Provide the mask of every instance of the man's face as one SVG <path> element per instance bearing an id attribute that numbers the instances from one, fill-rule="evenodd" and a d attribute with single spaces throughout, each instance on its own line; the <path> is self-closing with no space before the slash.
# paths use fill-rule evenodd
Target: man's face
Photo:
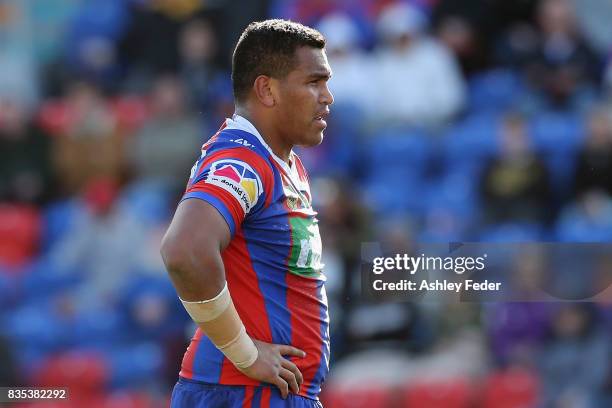
<path id="1" fill-rule="evenodd" d="M 298 66 L 283 79 L 279 81 L 279 98 L 277 108 L 279 131 L 289 145 L 315 146 L 321 143 L 323 136 L 323 132 L 327 125 L 325 120 L 329 113 L 329 107 L 334 101 L 333 97 L 327 86 L 328 81 L 331 75 L 331 70 L 324 50 L 311 47 L 301 47 L 296 50 L 295 56 Z"/>

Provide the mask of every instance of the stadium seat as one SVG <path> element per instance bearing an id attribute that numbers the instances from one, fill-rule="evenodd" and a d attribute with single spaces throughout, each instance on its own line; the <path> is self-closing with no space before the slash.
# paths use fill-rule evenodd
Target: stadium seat
<path id="1" fill-rule="evenodd" d="M 347 386 L 327 387 L 321 397 L 323 404 L 326 408 L 387 408 L 392 406 L 393 400 L 392 390 L 386 385 L 379 385 L 370 383 L 368 384 L 361 384 L 358 386 Z"/>
<path id="2" fill-rule="evenodd" d="M 499 115 L 488 113 L 481 113 L 469 116 L 456 125 L 450 128 L 443 137 L 441 141 L 441 146 L 444 163 L 447 174 L 456 173 L 463 173 L 470 177 L 477 177 L 486 163 L 488 159 L 498 153 L 499 149 L 498 135 L 497 136 L 500 119 Z"/>
<path id="3" fill-rule="evenodd" d="M 573 182 L 572 178 L 575 170 L 577 153 L 584 140 L 585 132 L 583 120 L 579 115 L 556 112 L 546 112 L 537 116 L 532 120 L 530 125 L 534 146 L 536 150 L 544 160 L 551 174 L 551 181 L 556 192 L 563 198 L 567 195 Z"/>
<path id="4" fill-rule="evenodd" d="M 41 218 L 37 209 L 26 205 L 22 205 L 0 204 L 0 264 L 11 267 L 13 267 L 6 270 L 18 272 L 22 270 L 19 266 L 23 266 L 30 261 L 38 249 L 41 231 Z"/>
<path id="5" fill-rule="evenodd" d="M 92 408 L 151 408 L 161 406 L 161 404 L 155 404 L 153 398 L 144 393 L 138 392 L 119 391 L 109 394 L 96 405 Z"/>
<path id="6" fill-rule="evenodd" d="M 571 114 L 560 112 L 545 112 L 534 117 L 530 124 L 531 131 L 535 148 L 539 151 L 544 152 L 556 153 L 558 152 L 571 153 L 576 151 L 583 141 L 585 133 L 584 124 L 580 116 L 576 114 Z"/>
<path id="7" fill-rule="evenodd" d="M 534 373 L 528 370 L 519 368 L 515 368 L 494 373 L 487 379 L 483 393 L 482 408 L 533 408 L 537 407 L 539 396 L 539 380 Z"/>
<path id="8" fill-rule="evenodd" d="M 156 225 L 167 220 L 171 213 L 170 204 L 172 194 L 167 187 L 161 183 L 149 182 L 137 182 L 128 186 L 122 191 L 117 204 L 125 211 L 134 216 L 139 220 L 150 225 Z"/>
<path id="9" fill-rule="evenodd" d="M 601 218 L 591 219 L 574 205 L 563 211 L 560 218 L 557 222 L 556 229 L 556 239 L 561 242 L 581 242 L 585 243 L 592 242 L 608 242 L 612 241 L 612 224 L 609 220 L 610 213 L 606 214 Z"/>
<path id="10" fill-rule="evenodd" d="M 522 91 L 522 85 L 519 75 L 511 70 L 507 69 L 496 69 L 476 75 L 470 80 L 468 86 L 470 109 L 475 112 L 494 111 L 503 111 L 511 107 L 514 102 L 516 102 Z"/>
<path id="11" fill-rule="evenodd" d="M 43 211 L 43 222 L 41 242 L 41 248 L 43 252 L 50 250 L 52 245 L 62 239 L 70 230 L 79 212 L 83 210 L 76 199 L 71 200 L 57 201 L 47 206 Z"/>
<path id="12" fill-rule="evenodd" d="M 35 260 L 29 265 L 20 282 L 21 288 L 23 292 L 24 301 L 45 299 L 63 290 L 70 289 L 74 287 L 81 281 L 82 277 L 81 271 L 58 266 L 47 256 L 41 256 Z"/>
<path id="13" fill-rule="evenodd" d="M 428 190 L 428 197 L 427 201 L 430 208 L 440 208 L 449 209 L 451 212 L 469 220 L 473 219 L 478 209 L 478 200 L 476 188 L 477 186 L 477 181 L 474 177 L 470 177 L 467 173 L 458 172 L 448 174 L 444 176 L 437 182 L 430 183 Z"/>
<path id="14" fill-rule="evenodd" d="M 160 345 L 152 342 L 144 342 L 144 343 L 124 345 L 116 347 L 109 352 L 108 356 L 111 367 L 111 386 L 116 387 L 134 387 L 146 384 L 152 379 L 157 378 L 163 365 L 163 351 Z"/>
<path id="15" fill-rule="evenodd" d="M 404 390 L 404 408 L 419 408 L 423 407 L 432 408 L 468 408 L 472 406 L 472 391 L 470 386 L 466 380 L 456 379 L 458 380 L 427 382 L 407 385 Z"/>
<path id="16" fill-rule="evenodd" d="M 2 270 L 5 268 L 0 267 L 0 311 L 2 311 L 6 308 L 13 304 L 16 299 L 15 280 Z"/>
<path id="17" fill-rule="evenodd" d="M 410 129 L 404 129 L 392 128 L 383 130 L 372 136 L 365 149 L 368 172 L 368 176 L 365 182 L 365 197 L 376 212 L 399 212 L 407 210 L 414 212 L 421 211 L 424 199 L 422 186 L 426 178 L 431 157 L 432 143 L 428 136 Z"/>
<path id="18" fill-rule="evenodd" d="M 62 332 L 63 327 L 59 323 L 53 314 L 48 312 L 50 306 L 48 302 L 39 301 L 28 304 L 26 306 L 14 309 L 11 314 L 7 316 L 7 326 L 12 329 L 7 333 L 13 341 L 24 349 L 31 349 L 35 355 L 37 350 L 41 353 L 55 351 L 63 345 L 66 337 Z"/>
<path id="19" fill-rule="evenodd" d="M 67 387 L 70 391 L 70 399 L 74 401 L 88 401 L 98 397 L 103 393 L 109 377 L 109 370 L 106 362 L 101 354 L 85 351 L 75 351 L 62 354 L 54 355 L 43 361 L 40 367 L 35 374 L 32 383 L 41 387 Z"/>
<path id="20" fill-rule="evenodd" d="M 479 235 L 479 240 L 483 242 L 493 242 L 497 243 L 502 242 L 531 242 L 540 241 L 544 236 L 545 232 L 541 225 L 526 223 L 520 223 L 505 223 L 484 228 Z"/>

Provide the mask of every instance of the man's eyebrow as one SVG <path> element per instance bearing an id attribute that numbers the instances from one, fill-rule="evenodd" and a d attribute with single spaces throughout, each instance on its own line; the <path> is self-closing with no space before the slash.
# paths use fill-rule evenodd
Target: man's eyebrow
<path id="1" fill-rule="evenodd" d="M 332 75 L 331 71 L 323 71 L 319 72 L 316 72 L 312 73 L 309 75 L 308 76 L 309 79 L 329 79 L 333 76 Z"/>

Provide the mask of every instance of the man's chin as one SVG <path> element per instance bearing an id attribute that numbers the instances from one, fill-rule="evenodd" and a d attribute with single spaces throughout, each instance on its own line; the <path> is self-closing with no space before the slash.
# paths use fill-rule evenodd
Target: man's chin
<path id="1" fill-rule="evenodd" d="M 300 146 L 305 147 L 315 147 L 321 144 L 324 138 L 324 136 L 323 132 L 319 132 L 311 137 L 302 141 L 302 143 L 300 143 Z"/>

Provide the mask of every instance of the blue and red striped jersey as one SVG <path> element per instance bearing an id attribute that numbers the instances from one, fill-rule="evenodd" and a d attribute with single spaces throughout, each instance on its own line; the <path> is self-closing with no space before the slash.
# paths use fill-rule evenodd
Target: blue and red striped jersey
<path id="1" fill-rule="evenodd" d="M 246 118 L 235 115 L 232 119 L 227 119 L 221 128 L 202 148 L 202 153 L 192 170 L 183 199 L 195 198 L 205 200 L 216 208 L 228 224 L 232 237 L 229 245 L 222 253 L 228 287 L 238 312 L 251 338 L 272 343 L 292 345 L 305 351 L 306 358 L 291 358 L 305 377 L 299 395 L 316 399 L 328 371 L 330 347 L 328 310 L 321 259 L 322 248 L 316 213 L 313 208 L 308 176 L 298 156 L 292 152 L 289 165 L 275 155 L 255 128 Z M 261 385 L 237 370 L 198 328 L 183 358 L 180 376 L 192 380 L 229 385 Z"/>

